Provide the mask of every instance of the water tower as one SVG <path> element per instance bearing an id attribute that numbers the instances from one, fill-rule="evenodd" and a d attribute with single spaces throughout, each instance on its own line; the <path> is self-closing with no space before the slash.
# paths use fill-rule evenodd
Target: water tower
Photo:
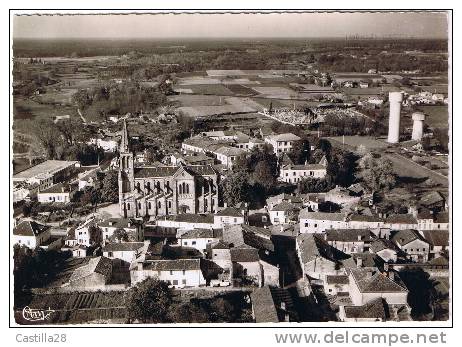
<path id="1" fill-rule="evenodd" d="M 400 92 L 389 92 L 389 109 L 390 107 L 389 119 L 388 142 L 391 143 L 399 143 L 400 127 L 400 120 L 401 104 L 403 100 L 403 94 Z"/>
<path id="2" fill-rule="evenodd" d="M 412 140 L 421 141 L 421 140 L 423 136 L 423 127 L 425 119 L 425 115 L 421 112 L 417 112 L 412 114 L 413 123 Z"/>

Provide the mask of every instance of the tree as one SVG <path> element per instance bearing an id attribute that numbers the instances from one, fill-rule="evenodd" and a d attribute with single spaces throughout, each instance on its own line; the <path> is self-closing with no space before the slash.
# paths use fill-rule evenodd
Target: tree
<path id="1" fill-rule="evenodd" d="M 99 227 L 95 225 L 90 225 L 88 231 L 89 232 L 90 242 L 93 244 L 100 244 L 102 241 L 102 231 Z"/>
<path id="2" fill-rule="evenodd" d="M 106 172 L 102 181 L 101 188 L 100 193 L 101 191 L 101 196 L 104 201 L 115 203 L 119 202 L 118 201 L 118 172 L 114 170 L 111 170 Z"/>
<path id="3" fill-rule="evenodd" d="M 212 321 L 221 321 L 225 322 L 233 321 L 237 318 L 236 309 L 229 301 L 221 297 L 214 300 L 213 301 L 210 306 L 210 317 Z"/>
<path id="4" fill-rule="evenodd" d="M 182 303 L 174 306 L 169 315 L 172 322 L 179 323 L 204 323 L 210 321 L 207 313 L 200 305 L 193 303 L 189 302 L 187 303 Z"/>
<path id="5" fill-rule="evenodd" d="M 290 154 L 291 159 L 293 160 L 295 164 L 303 164 L 308 161 L 310 160 L 310 144 L 309 139 L 305 137 L 300 140 L 301 141 L 296 141 L 293 146 L 292 148 L 292 152 Z"/>
<path id="6" fill-rule="evenodd" d="M 149 322 L 158 323 L 167 322 L 168 318 L 169 308 L 172 302 L 172 291 L 168 288 L 168 284 L 155 278 L 147 278 L 130 289 L 125 300 L 129 319 L 137 319 L 144 323 Z"/>
<path id="7" fill-rule="evenodd" d="M 380 158 L 374 158 L 372 155 L 368 154 L 362 158 L 360 162 L 360 167 L 362 167 L 362 178 L 369 188 L 375 191 L 382 190 L 389 190 L 395 185 L 396 181 L 395 175 L 393 169 L 393 165 L 390 160 L 379 157 Z"/>
<path id="8" fill-rule="evenodd" d="M 122 242 L 127 242 L 129 241 L 129 237 L 127 232 L 123 229 L 121 228 L 117 228 L 114 232 L 110 239 L 111 241 Z"/>
<path id="9" fill-rule="evenodd" d="M 271 190 L 274 187 L 275 183 L 275 177 L 273 173 L 269 163 L 266 161 L 259 161 L 255 167 L 254 171 L 252 176 L 255 183 L 258 183 L 267 191 Z"/>
<path id="10" fill-rule="evenodd" d="M 226 203 L 232 206 L 244 201 L 248 201 L 248 192 L 250 187 L 249 180 L 249 176 L 246 172 L 242 171 L 238 171 L 232 173 L 227 176 L 225 180 L 220 183 L 221 188 L 223 193 L 223 197 Z"/>

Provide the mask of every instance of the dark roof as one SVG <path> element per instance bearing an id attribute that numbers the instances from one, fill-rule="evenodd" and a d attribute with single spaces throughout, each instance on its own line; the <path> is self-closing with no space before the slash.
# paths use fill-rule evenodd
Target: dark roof
<path id="1" fill-rule="evenodd" d="M 177 214 L 179 215 L 166 216 L 165 219 L 166 220 L 174 221 L 179 222 L 200 223 L 204 223 L 213 224 L 214 222 L 214 215 L 212 214 Z"/>
<path id="2" fill-rule="evenodd" d="M 372 215 L 372 216 L 369 215 L 353 214 L 348 217 L 348 219 L 351 221 L 366 222 L 383 222 L 383 219 L 376 215 Z"/>
<path id="3" fill-rule="evenodd" d="M 38 223 L 34 221 L 23 221 L 17 225 L 13 230 L 13 234 L 15 235 L 22 236 L 37 236 L 49 229 L 49 226 L 43 225 Z"/>
<path id="4" fill-rule="evenodd" d="M 299 235 L 296 239 L 301 255 L 301 260 L 303 263 L 307 263 L 319 257 L 335 262 L 342 259 L 348 258 L 347 255 L 331 246 L 324 240 L 319 236 L 314 234 L 308 233 Z"/>
<path id="5" fill-rule="evenodd" d="M 357 242 L 361 241 L 366 242 L 371 242 L 375 238 L 373 233 L 367 229 L 327 229 L 325 232 L 327 242 L 328 241 L 334 241 L 353 242 Z"/>
<path id="6" fill-rule="evenodd" d="M 351 257 L 341 262 L 345 268 L 368 267 L 378 267 L 382 268 L 384 261 L 381 257 L 373 253 L 367 252 L 360 253 L 350 253 Z M 361 266 L 358 266 L 360 260 L 361 262 Z"/>
<path id="7" fill-rule="evenodd" d="M 127 218 L 109 218 L 105 220 L 97 223 L 99 227 L 104 227 L 125 228 L 135 228 L 139 222 L 139 221 L 133 219 Z"/>
<path id="8" fill-rule="evenodd" d="M 250 295 L 252 303 L 253 311 L 256 323 L 262 323 L 267 322 L 274 323 L 279 322 L 277 311 L 269 286 L 263 286 L 263 287 L 255 289 Z"/>
<path id="9" fill-rule="evenodd" d="M 420 209 L 419 209 L 417 217 L 419 219 L 429 219 L 433 220 L 434 218 L 432 211 L 426 208 L 422 208 Z"/>
<path id="10" fill-rule="evenodd" d="M 416 219 L 413 215 L 409 214 L 395 214 L 388 216 L 385 221 L 385 223 L 392 224 L 417 224 L 417 220 Z"/>
<path id="11" fill-rule="evenodd" d="M 226 216 L 239 217 L 243 217 L 242 212 L 238 209 L 234 207 L 227 207 L 223 209 L 216 214 L 218 216 Z"/>
<path id="12" fill-rule="evenodd" d="M 229 249 L 229 246 L 224 243 L 225 242 L 220 241 L 211 247 L 213 248 L 211 249 Z"/>
<path id="13" fill-rule="evenodd" d="M 211 165 L 188 165 L 186 166 L 171 166 L 141 167 L 135 168 L 134 173 L 136 178 L 164 177 L 172 176 L 182 167 L 189 173 L 194 176 L 211 175 L 217 174 Z"/>
<path id="14" fill-rule="evenodd" d="M 274 206 L 273 207 L 271 210 L 274 211 L 289 211 L 298 210 L 299 208 L 290 202 L 284 201 Z"/>
<path id="15" fill-rule="evenodd" d="M 420 202 L 422 205 L 426 206 L 430 206 L 435 204 L 439 204 L 443 203 L 445 199 L 441 193 L 437 191 L 433 191 L 421 197 Z"/>
<path id="16" fill-rule="evenodd" d="M 345 316 L 348 318 L 368 318 L 373 319 L 375 318 L 385 320 L 386 318 L 386 314 L 384 306 L 383 299 L 381 298 L 377 298 L 361 306 L 344 306 Z"/>
<path id="17" fill-rule="evenodd" d="M 299 218 L 303 218 L 317 220 L 341 221 L 345 220 L 345 214 L 343 213 L 338 213 L 318 212 L 310 212 L 308 208 L 301 210 Z"/>
<path id="18" fill-rule="evenodd" d="M 371 292 L 375 293 L 379 292 L 383 293 L 396 292 L 406 292 L 407 289 L 385 275 L 376 270 L 369 268 L 352 268 L 348 271 L 350 271 L 361 293 L 367 292 Z"/>
<path id="19" fill-rule="evenodd" d="M 449 246 L 449 231 L 447 230 L 424 230 L 423 232 L 425 240 L 427 240 L 431 245 L 436 246 Z"/>
<path id="20" fill-rule="evenodd" d="M 108 252 L 127 251 L 134 251 L 138 250 L 144 246 L 144 242 L 120 242 L 118 243 L 110 243 L 106 244 L 103 248 L 103 252 Z"/>
<path id="21" fill-rule="evenodd" d="M 231 247 L 230 253 L 231 251 L 231 260 L 234 262 L 258 262 L 260 259 L 257 249 L 244 245 L 241 246 L 232 248 Z"/>
<path id="22" fill-rule="evenodd" d="M 415 240 L 420 240 L 426 242 L 417 231 L 410 229 L 404 229 L 406 230 L 401 230 L 396 233 L 392 238 L 392 241 L 399 245 L 403 246 Z"/>
<path id="23" fill-rule="evenodd" d="M 441 212 L 437 214 L 435 219 L 435 223 L 449 223 L 449 213 L 447 212 Z"/>
<path id="24" fill-rule="evenodd" d="M 396 252 L 399 251 L 398 247 L 395 245 L 393 241 L 386 239 L 376 239 L 378 240 L 374 240 L 371 244 L 371 250 L 375 253 L 379 252 L 385 249 L 390 249 L 396 251 Z"/>
<path id="25" fill-rule="evenodd" d="M 145 269 L 156 271 L 168 271 L 173 270 L 171 271 L 192 270 L 200 270 L 201 268 L 200 263 L 200 259 L 178 259 L 176 260 L 156 260 L 148 263 Z"/>
<path id="26" fill-rule="evenodd" d="M 221 229 L 195 229 L 184 232 L 180 237 L 177 238 L 184 239 L 190 239 L 207 238 L 205 239 L 214 238 L 218 238 L 222 236 L 223 230 Z"/>
<path id="27" fill-rule="evenodd" d="M 46 189 L 40 191 L 39 193 L 68 193 L 74 190 L 75 186 L 73 187 L 72 185 L 65 183 L 58 183 Z"/>
<path id="28" fill-rule="evenodd" d="M 88 276 L 94 273 L 98 273 L 106 276 L 110 276 L 112 269 L 112 263 L 111 259 L 101 256 L 99 257 L 93 258 L 89 260 L 88 264 L 87 264 L 76 269 L 72 274 L 69 280 L 70 282 L 75 281 Z"/>

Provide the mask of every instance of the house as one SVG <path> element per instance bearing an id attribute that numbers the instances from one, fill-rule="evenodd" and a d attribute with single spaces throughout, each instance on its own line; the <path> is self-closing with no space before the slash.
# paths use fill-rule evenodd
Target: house
<path id="1" fill-rule="evenodd" d="M 174 288 L 197 287 L 201 287 L 206 285 L 206 281 L 204 275 L 201 265 L 202 259 L 177 259 L 175 260 L 156 260 L 133 263 L 130 270 L 132 285 L 139 282 L 149 277 L 153 277 L 169 283 Z"/>
<path id="2" fill-rule="evenodd" d="M 345 269 L 358 268 L 369 268 L 376 267 L 381 269 L 385 266 L 385 262 L 381 257 L 376 254 L 368 252 L 362 252 L 358 253 L 351 253 L 349 258 L 347 258 L 341 261 L 342 264 Z"/>
<path id="3" fill-rule="evenodd" d="M 440 192 L 436 191 L 431 191 L 421 197 L 419 202 L 421 206 L 431 210 L 440 210 L 445 209 L 446 204 L 446 200 L 445 198 Z"/>
<path id="4" fill-rule="evenodd" d="M 339 320 L 343 322 L 376 322 L 378 321 L 383 322 L 387 320 L 387 316 L 385 308 L 386 302 L 381 298 L 377 298 L 363 305 L 357 306 L 339 306 Z"/>
<path id="5" fill-rule="evenodd" d="M 346 188 L 340 187 L 342 186 L 336 186 L 336 187 L 325 193 L 324 197 L 325 201 L 329 201 L 336 204 L 343 206 L 351 205 L 356 204 L 360 201 L 360 197 L 355 196 L 351 195 L 350 190 Z"/>
<path id="6" fill-rule="evenodd" d="M 214 222 L 214 228 L 222 228 L 226 225 L 230 225 L 241 224 L 247 223 L 247 209 L 244 205 L 242 209 L 235 207 L 226 207 L 218 212 L 213 216 Z"/>
<path id="7" fill-rule="evenodd" d="M 400 250 L 391 240 L 385 239 L 376 239 L 371 243 L 370 250 L 372 253 L 376 254 L 381 257 L 384 261 L 389 262 L 395 263 L 397 261 Z"/>
<path id="8" fill-rule="evenodd" d="M 103 287 L 109 283 L 111 279 L 112 275 L 112 260 L 102 256 L 90 259 L 88 263 L 74 270 L 69 280 L 69 286 L 74 287 L 82 288 L 87 289 L 85 288 Z"/>
<path id="9" fill-rule="evenodd" d="M 340 275 L 327 275 L 324 284 L 324 292 L 328 295 L 337 295 L 340 293 L 348 293 L 349 289 L 349 280 L 347 275 L 342 274 Z"/>
<path id="10" fill-rule="evenodd" d="M 350 297 L 354 306 L 361 306 L 371 302 L 379 298 L 386 300 L 387 304 L 407 305 L 407 299 L 408 291 L 405 285 L 400 280 L 397 274 L 390 272 L 387 274 L 382 273 L 376 269 L 372 268 L 354 268 L 349 269 Z"/>
<path id="11" fill-rule="evenodd" d="M 215 150 L 211 151 L 216 157 L 219 162 L 224 165 L 228 168 L 232 168 L 234 164 L 234 163 L 238 157 L 244 155 L 246 152 L 242 149 L 229 146 L 222 146 Z"/>
<path id="12" fill-rule="evenodd" d="M 383 233 L 379 235 L 381 229 L 385 229 L 383 218 L 376 214 L 368 215 L 355 213 L 348 216 L 348 227 L 356 229 L 370 229 L 374 231 L 378 237 L 384 237 Z"/>
<path id="13" fill-rule="evenodd" d="M 13 228 L 13 234 L 12 243 L 17 244 L 21 246 L 24 245 L 31 249 L 34 249 L 39 246 L 46 243 L 51 237 L 50 231 L 50 227 L 45 225 L 40 224 L 34 221 L 26 220 L 21 222 Z"/>
<path id="14" fill-rule="evenodd" d="M 448 230 L 449 228 L 449 213 L 447 212 L 440 212 L 436 215 L 432 228 L 434 230 Z"/>
<path id="15" fill-rule="evenodd" d="M 76 169 L 79 165 L 79 161 L 46 160 L 46 161 L 22 171 L 14 175 L 13 176 L 13 183 L 15 184 L 23 182 L 29 184 L 37 184 L 40 190 L 46 189 L 57 183 L 65 181 L 75 173 Z"/>
<path id="16" fill-rule="evenodd" d="M 300 223 L 300 233 L 321 233 L 328 229 L 346 229 L 348 228 L 345 214 L 341 213 L 312 212 L 306 208 L 301 211 L 299 215 Z"/>
<path id="17" fill-rule="evenodd" d="M 359 87 L 362 88 L 367 88 L 369 87 L 369 83 L 365 81 L 360 81 L 359 83 Z"/>
<path id="18" fill-rule="evenodd" d="M 37 196 L 38 202 L 43 203 L 53 203 L 55 202 L 67 204 L 70 203 L 74 195 L 78 188 L 74 185 L 62 183 L 58 183 L 43 190 L 38 190 Z"/>
<path id="19" fill-rule="evenodd" d="M 298 216 L 299 208 L 290 202 L 285 201 L 276 205 L 269 211 L 270 217 L 271 222 L 273 225 L 286 224 L 294 222 L 298 220 Z"/>
<path id="20" fill-rule="evenodd" d="M 297 207 L 301 208 L 303 205 L 303 201 L 301 197 L 294 194 L 293 195 L 285 193 L 282 193 L 275 196 L 268 197 L 266 201 L 267 205 L 267 207 L 270 211 L 274 206 L 279 204 L 283 202 L 289 202 L 296 206 Z"/>
<path id="21" fill-rule="evenodd" d="M 254 284 L 262 287 L 263 281 L 262 270 L 260 262 L 260 258 L 257 249 L 244 244 L 236 247 L 230 248 L 231 259 L 233 268 L 232 271 L 234 279 L 239 278 L 245 284 Z"/>
<path id="22" fill-rule="evenodd" d="M 81 191 L 86 187 L 94 187 L 97 180 L 97 170 L 90 170 L 92 171 L 87 171 L 79 174 L 78 177 L 78 190 Z"/>
<path id="23" fill-rule="evenodd" d="M 265 228 L 255 227 L 243 224 L 237 225 L 226 226 L 223 231 L 223 236 L 222 241 L 226 244 L 231 248 L 241 246 L 243 245 L 255 248 L 261 251 L 268 253 L 274 253 L 275 250 L 274 245 L 271 239 L 271 231 Z"/>
<path id="24" fill-rule="evenodd" d="M 430 258 L 436 258 L 442 255 L 443 252 L 449 249 L 449 230 L 425 230 L 421 232 L 421 236 L 422 234 L 424 238 L 430 245 Z"/>
<path id="25" fill-rule="evenodd" d="M 264 141 L 269 144 L 272 145 L 274 153 L 277 154 L 291 151 L 295 143 L 301 140 L 301 138 L 291 133 L 283 133 L 285 134 L 271 135 L 270 135 L 264 138 Z"/>
<path id="26" fill-rule="evenodd" d="M 371 231 L 367 229 L 328 229 L 325 231 L 324 238 L 328 244 L 343 252 L 347 254 L 355 253 L 368 252 L 370 248 L 371 242 L 375 239 L 375 235 Z"/>
<path id="27" fill-rule="evenodd" d="M 302 165 L 289 165 L 281 167 L 280 171 L 279 180 L 288 183 L 297 183 L 303 179 L 311 177 L 312 178 L 324 178 L 327 172 L 325 166 L 321 164 L 306 164 Z"/>
<path id="28" fill-rule="evenodd" d="M 430 244 L 416 231 L 411 229 L 399 230 L 392 238 L 392 241 L 404 252 L 406 253 L 407 257 L 413 261 L 418 262 L 427 262 L 430 249 Z"/>
<path id="29" fill-rule="evenodd" d="M 87 247 L 102 240 L 102 234 L 101 230 L 96 225 L 96 220 L 93 218 L 89 218 L 82 224 L 78 226 L 75 230 L 75 234 L 74 239 L 77 240 L 77 244 L 87 246 Z"/>
<path id="30" fill-rule="evenodd" d="M 113 137 L 105 136 L 104 137 L 100 136 L 101 137 L 91 138 L 88 143 L 102 149 L 106 152 L 116 152 L 118 148 L 119 144 L 119 140 L 117 137 Z"/>
<path id="31" fill-rule="evenodd" d="M 307 194 L 303 196 L 302 195 L 303 205 L 307 207 L 310 212 L 317 212 L 319 211 L 319 207 L 325 202 L 324 193 L 314 193 L 310 194 Z"/>
<path id="32" fill-rule="evenodd" d="M 185 213 L 171 216 L 167 216 L 163 217 L 157 219 L 157 227 L 170 228 L 182 229 L 186 230 L 199 229 L 211 229 L 215 226 L 213 214 L 193 214 Z"/>
<path id="33" fill-rule="evenodd" d="M 139 221 L 134 219 L 128 218 L 108 218 L 108 219 L 98 222 L 97 225 L 102 231 L 103 244 L 112 240 L 115 230 L 124 230 L 126 238 L 122 240 L 127 242 L 129 241 L 133 242 L 136 241 L 140 242 L 144 241 L 143 224 Z"/>
<path id="34" fill-rule="evenodd" d="M 285 289 L 273 287 L 268 285 L 262 286 L 264 287 L 254 289 L 250 295 L 252 306 L 252 314 L 256 323 L 276 323 L 286 321 L 298 321 L 296 311 L 295 311 L 293 302 L 289 293 Z"/>
<path id="35" fill-rule="evenodd" d="M 194 229 L 182 233 L 177 237 L 179 246 L 180 245 L 183 247 L 191 247 L 196 249 L 205 254 L 208 245 L 213 244 L 219 242 L 224 230 L 218 229 Z"/>
<path id="36" fill-rule="evenodd" d="M 126 263 L 130 263 L 140 256 L 144 252 L 145 254 L 149 245 L 149 241 L 145 242 L 124 242 L 110 243 L 106 243 L 102 249 L 103 256 L 113 260 L 116 259 Z"/>
<path id="37" fill-rule="evenodd" d="M 309 233 L 301 234 L 296 238 L 296 249 L 304 277 L 307 277 L 316 279 L 325 280 L 326 275 L 336 275 L 340 274 L 340 260 L 347 258 L 348 256 L 329 245 L 329 244 L 319 236 Z"/>
<path id="38" fill-rule="evenodd" d="M 411 214 L 393 214 L 384 219 L 384 226 L 387 227 L 392 230 L 396 230 L 417 229 L 418 227 L 418 223 L 416 218 Z"/>

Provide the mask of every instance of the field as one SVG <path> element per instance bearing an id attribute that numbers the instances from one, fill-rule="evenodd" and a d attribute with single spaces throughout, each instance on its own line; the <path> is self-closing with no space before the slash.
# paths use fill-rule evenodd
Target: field
<path id="1" fill-rule="evenodd" d="M 97 320 L 122 319 L 126 317 L 126 310 L 124 306 L 124 292 L 112 291 L 114 292 L 90 292 L 50 294 L 34 294 L 27 306 L 36 309 L 49 310 L 53 310 L 48 321 L 43 321 L 43 324 L 56 323 L 79 323 Z M 15 313 L 15 319 L 18 324 L 32 324 L 22 317 L 22 307 L 17 307 Z M 37 324 L 37 322 L 32 323 Z"/>
<path id="2" fill-rule="evenodd" d="M 449 113 L 448 106 L 419 106 L 419 110 L 423 112 L 427 117 L 425 121 L 430 127 L 447 128 L 449 125 Z"/>
<path id="3" fill-rule="evenodd" d="M 389 147 L 385 139 L 377 139 L 372 137 L 360 136 L 345 136 L 344 139 L 345 146 L 347 146 L 354 150 L 358 148 L 358 146 L 363 145 L 365 146 L 367 150 L 378 150 L 383 149 Z M 337 147 L 341 147 L 343 143 L 343 136 L 338 136 L 336 137 L 327 137 L 327 139 L 333 142 Z"/>

